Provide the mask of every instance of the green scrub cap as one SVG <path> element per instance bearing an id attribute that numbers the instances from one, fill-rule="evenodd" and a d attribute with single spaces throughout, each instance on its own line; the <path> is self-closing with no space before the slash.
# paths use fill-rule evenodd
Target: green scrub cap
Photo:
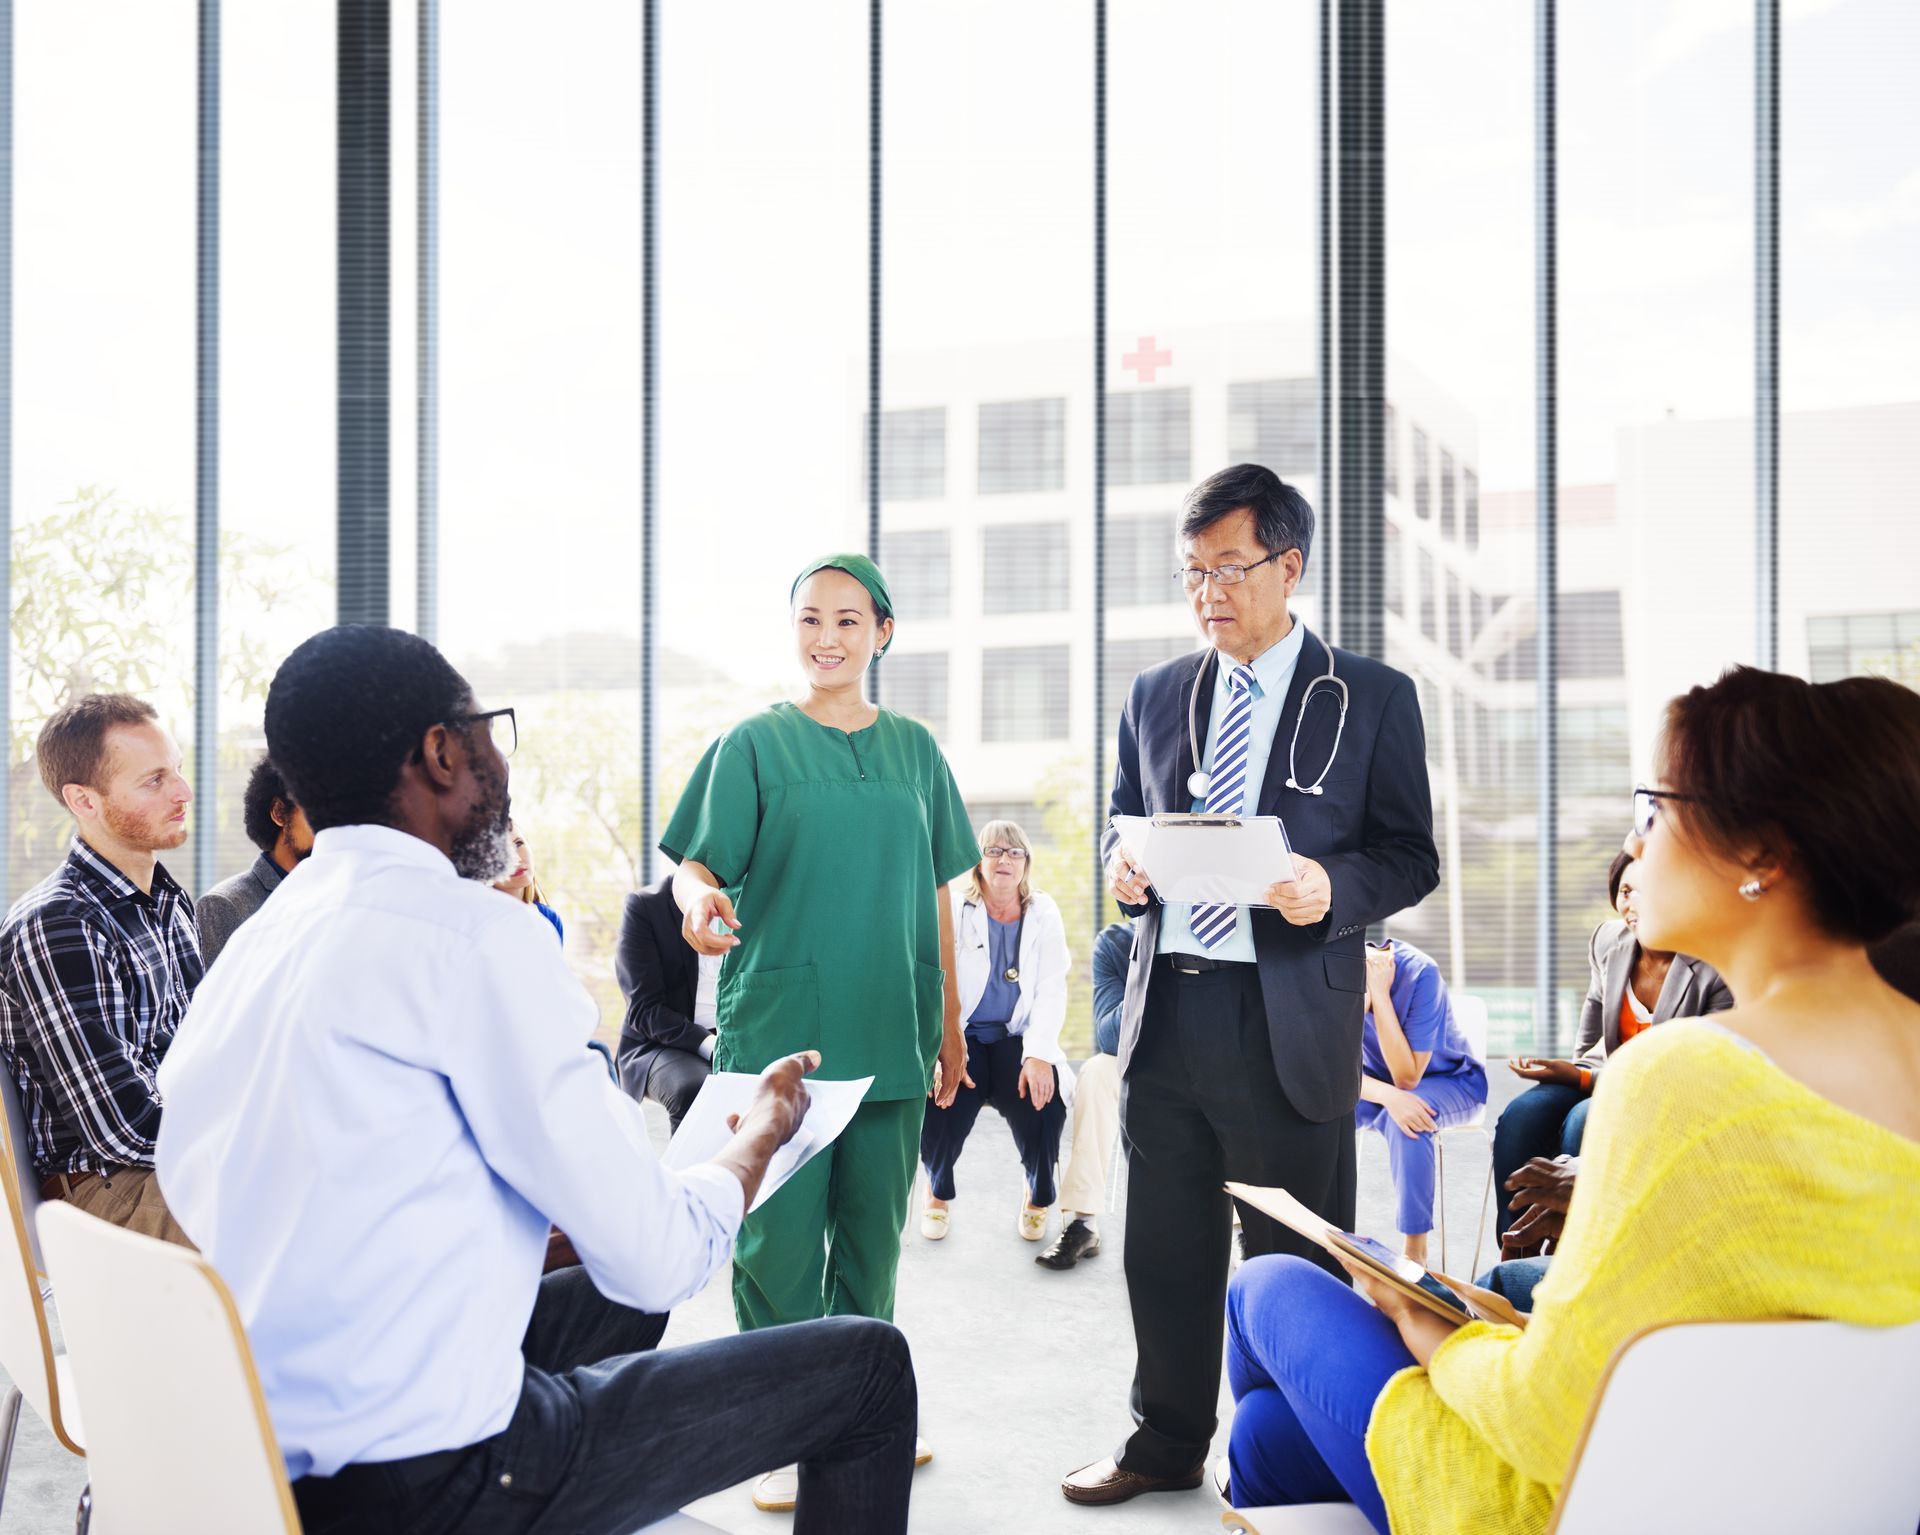
<path id="1" fill-rule="evenodd" d="M 885 578 L 876 564 L 864 555 L 853 553 L 839 553 L 821 557 L 802 570 L 795 578 L 790 591 L 790 603 L 797 597 L 798 587 L 813 575 L 824 569 L 836 569 L 852 576 L 867 590 L 875 605 L 877 616 L 882 619 L 893 618 L 894 609 L 890 591 Z M 890 638 L 880 649 L 882 656 L 891 643 Z"/>

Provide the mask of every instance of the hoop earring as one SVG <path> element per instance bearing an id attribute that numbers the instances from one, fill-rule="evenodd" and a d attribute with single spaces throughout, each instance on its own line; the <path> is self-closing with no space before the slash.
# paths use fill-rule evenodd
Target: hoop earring
<path id="1" fill-rule="evenodd" d="M 1755 877 L 1738 885 L 1738 893 L 1749 902 L 1757 902 L 1765 892 L 1767 888 L 1759 877 Z"/>

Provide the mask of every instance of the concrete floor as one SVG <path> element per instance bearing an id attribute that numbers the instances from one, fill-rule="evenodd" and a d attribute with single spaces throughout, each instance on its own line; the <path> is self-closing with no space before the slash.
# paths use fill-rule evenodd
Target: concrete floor
<path id="1" fill-rule="evenodd" d="M 1104 1252 L 1064 1275 L 1039 1268 L 1014 1228 L 1023 1182 L 1010 1137 L 996 1115 L 984 1114 L 960 1164 L 951 1235 L 940 1245 L 914 1238 L 902 1257 L 897 1321 L 912 1342 L 920 1385 L 923 1427 L 937 1458 L 916 1476 L 912 1526 L 917 1535 L 978 1535 L 982 1532 L 1165 1532 L 1218 1530 L 1218 1506 L 1210 1490 L 1148 1496 L 1113 1509 L 1089 1510 L 1067 1504 L 1057 1490 L 1061 1474 L 1110 1452 L 1131 1428 L 1126 1406 L 1133 1356 L 1119 1241 L 1125 1214 L 1123 1177 L 1120 1208 L 1103 1219 Z M 24 1410 L 0 1520 L 0 1535 L 62 1535 L 70 1529 L 86 1466 L 61 1448 L 30 1408 Z M 1457 1275 L 1467 1277 L 1488 1166 L 1486 1143 L 1476 1136 L 1454 1139 L 1445 1192 Z M 1359 1229 L 1393 1243 L 1393 1205 L 1383 1140 L 1368 1134 L 1360 1143 Z M 735 1330 L 725 1272 L 676 1313 L 665 1346 L 713 1338 Z M 745 1485 L 712 1495 L 690 1510 L 735 1535 L 783 1535 L 792 1518 L 757 1511 Z M 1495 1062 L 1488 1125 L 1522 1083 Z M 1003 1341 L 984 1351 L 975 1340 L 987 1313 L 1001 1318 Z M 1216 1454 L 1222 1453 L 1232 1405 L 1223 1384 Z M 650 1104 L 657 1144 L 666 1144 L 665 1118 Z"/>

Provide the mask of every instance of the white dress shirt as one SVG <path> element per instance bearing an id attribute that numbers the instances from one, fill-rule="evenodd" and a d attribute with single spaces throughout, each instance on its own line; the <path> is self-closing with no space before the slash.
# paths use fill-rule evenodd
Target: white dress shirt
<path id="1" fill-rule="evenodd" d="M 158 1075 L 164 1107 L 156 1161 L 168 1206 L 233 1290 L 291 1477 L 463 1447 L 503 1430 L 521 1393 L 523 1337 L 538 1289 L 550 1220 L 568 1234 L 599 1290 L 612 1300 L 659 1313 L 699 1291 L 729 1257 L 744 1205 L 738 1179 L 714 1166 L 672 1175 L 656 1162 L 640 1107 L 610 1081 L 600 1057 L 584 1048 L 597 1013 L 536 910 L 457 875 L 448 859 L 424 841 L 382 826 L 353 826 L 319 832 L 313 853 L 235 935 L 195 997 Z"/>
<path id="2" fill-rule="evenodd" d="M 1251 662 L 1254 674 L 1245 783 L 1244 814 L 1255 814 L 1278 729 L 1282 728 L 1281 714 L 1303 646 L 1305 629 L 1296 616 L 1287 635 Z M 1157 953 L 1181 952 L 1226 961 L 1257 961 L 1248 907 L 1239 908 L 1236 929 L 1211 950 L 1191 932 L 1191 903 L 1167 902 L 1160 925 Z M 1202 760 L 1209 768 L 1214 759 L 1219 730 L 1230 704 L 1230 681 L 1236 662 L 1223 654 L 1214 669 L 1213 699 Z M 1194 799 L 1190 808 L 1197 813 L 1209 808 L 1204 800 Z M 1290 743 L 1294 721 L 1283 722 Z M 1275 871 L 1276 881 L 1287 871 Z M 1289 743 L 1278 743 L 1283 752 Z"/>

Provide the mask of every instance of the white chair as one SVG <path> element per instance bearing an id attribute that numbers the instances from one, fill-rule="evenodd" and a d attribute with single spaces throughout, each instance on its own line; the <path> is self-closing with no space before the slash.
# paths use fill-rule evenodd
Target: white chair
<path id="1" fill-rule="evenodd" d="M 1548 1535 L 1600 1535 L 1737 1530 L 1744 1535 L 1803 1535 L 1807 1530 L 1845 1530 L 1851 1535 L 1911 1535 L 1920 1521 L 1920 1458 L 1913 1454 L 1914 1425 L 1920 1421 L 1920 1322 L 1884 1329 L 1821 1321 L 1689 1323 L 1655 1328 L 1628 1340 L 1609 1364 L 1555 1509 Z M 1371 1527 L 1352 1505 L 1306 1505 L 1234 1511 L 1221 1516 L 1224 1526 L 1261 1535 L 1359 1535 Z"/>
<path id="2" fill-rule="evenodd" d="M 0 1401 L 0 1499 L 3 1503 L 23 1398 L 30 1403 L 64 1448 L 79 1456 L 86 1452 L 67 1355 L 55 1353 L 45 1307 L 50 1290 L 45 1281 L 34 1217 L 42 1201 L 27 1149 L 26 1124 L 10 1068 L 0 1062 L 0 1180 L 6 1204 L 6 1227 L 0 1231 L 0 1362 L 11 1381 Z"/>
<path id="3" fill-rule="evenodd" d="M 209 1530 L 300 1535 L 301 1526 L 241 1319 L 225 1283 L 198 1253 L 109 1225 L 65 1203 L 50 1203 L 38 1214 L 42 1241 L 61 1288 L 61 1316 L 77 1378 L 96 1403 L 89 1461 L 96 1535 L 205 1535 Z M 646 1527 L 646 1535 L 695 1535 L 715 1528 L 682 1513 Z"/>
<path id="4" fill-rule="evenodd" d="M 1478 1137 L 1485 1142 L 1488 1155 L 1488 1172 L 1476 1234 L 1472 1268 L 1462 1278 L 1477 1279 L 1480 1273 L 1479 1260 L 1493 1194 L 1492 1133 L 1486 1123 L 1487 1113 L 1484 1102 L 1468 1120 L 1440 1128 L 1435 1136 L 1436 1164 L 1436 1195 L 1440 1232 L 1440 1270 L 1452 1274 L 1448 1253 L 1445 1180 L 1446 1148 L 1449 1137 Z M 1484 998 L 1456 993 L 1451 998 L 1454 1016 L 1468 1045 L 1470 1054 L 1485 1067 L 1489 1032 L 1489 1014 Z"/>

